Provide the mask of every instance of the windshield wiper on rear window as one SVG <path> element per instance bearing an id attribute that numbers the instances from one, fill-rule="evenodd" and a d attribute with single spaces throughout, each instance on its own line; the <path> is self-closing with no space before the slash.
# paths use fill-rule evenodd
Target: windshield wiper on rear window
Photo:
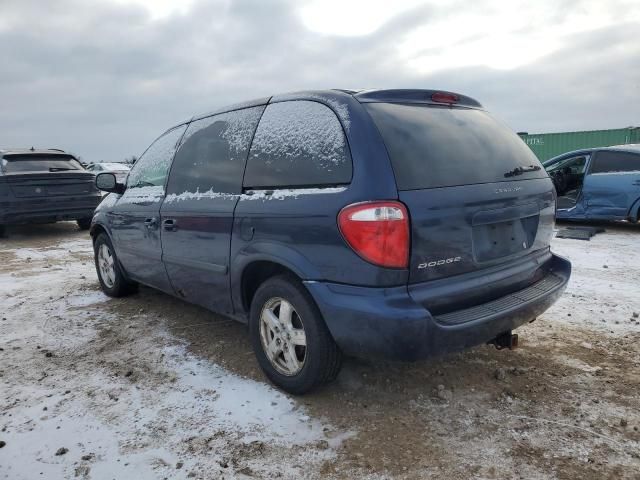
<path id="1" fill-rule="evenodd" d="M 515 169 L 509 171 L 504 174 L 504 177 L 510 177 L 523 174 L 523 173 L 537 171 L 541 169 L 541 167 L 536 165 L 531 165 L 527 166 L 521 166 L 514 168 Z"/>

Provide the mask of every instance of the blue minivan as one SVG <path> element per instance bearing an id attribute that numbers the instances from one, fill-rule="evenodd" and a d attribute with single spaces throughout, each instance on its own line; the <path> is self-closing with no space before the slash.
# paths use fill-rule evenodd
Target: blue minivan
<path id="1" fill-rule="evenodd" d="M 614 221 L 625 220 L 637 223 L 640 219 L 640 145 L 625 145 L 584 149 L 565 153 L 544 162 L 544 166 L 555 185 L 558 197 L 556 218 L 566 220 L 599 220 Z"/>
<path id="2" fill-rule="evenodd" d="M 517 337 L 511 330 L 535 319 L 560 297 L 570 276 L 570 262 L 550 252 L 556 204 L 554 185 L 536 158 L 515 133 L 489 115 L 476 100 L 456 93 L 425 90 L 328 90 L 279 95 L 229 107 L 192 118 L 167 130 L 143 153 L 122 185 L 111 172 L 98 174 L 97 187 L 110 193 L 96 210 L 91 228 L 98 277 L 105 294 L 123 297 L 141 283 L 246 323 L 259 364 L 273 384 L 298 395 L 337 377 L 344 354 L 410 361 L 491 342 L 500 348 L 516 346 Z"/>

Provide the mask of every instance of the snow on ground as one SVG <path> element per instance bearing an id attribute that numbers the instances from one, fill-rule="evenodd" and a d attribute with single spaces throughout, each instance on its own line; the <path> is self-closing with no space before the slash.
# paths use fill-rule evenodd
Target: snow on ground
<path id="1" fill-rule="evenodd" d="M 553 248 L 554 252 L 567 258 L 572 262 L 572 276 L 565 295 L 545 314 L 546 318 L 576 326 L 586 326 L 611 333 L 640 332 L 640 319 L 633 318 L 633 313 L 640 313 L 640 230 L 639 226 L 628 225 L 627 227 L 608 227 L 608 231 L 592 237 L 590 241 L 571 239 L 554 239 Z"/>
<path id="2" fill-rule="evenodd" d="M 640 228 L 611 226 L 590 241 L 554 239 L 553 249 L 573 261 L 573 275 L 565 296 L 535 322 L 520 329 L 522 347 L 514 352 L 500 352 L 486 346 L 413 365 L 349 360 L 335 383 L 312 395 L 295 399 L 271 387 L 258 369 L 243 326 L 147 288 L 130 298 L 112 299 L 99 292 L 89 238 L 70 224 L 24 227 L 0 242 L 0 440 L 0 479 L 65 478 L 73 479 L 362 478 L 636 478 L 640 468 L 640 347 L 640 281 Z"/>
<path id="3" fill-rule="evenodd" d="M 246 453 L 238 473 L 264 470 L 261 457 L 276 447 L 287 453 L 287 458 L 273 460 L 272 465 L 283 478 L 291 478 L 302 466 L 327 460 L 345 435 L 327 435 L 328 426 L 318 419 L 312 419 L 295 401 L 264 383 L 239 377 L 220 367 L 195 357 L 162 327 L 150 331 L 137 353 L 151 357 L 162 378 L 158 383 L 131 382 L 137 368 L 149 368 L 132 362 L 131 369 L 116 376 L 94 359 L 87 360 L 103 342 L 101 338 L 113 323 L 114 315 L 101 310 L 114 301 L 96 290 L 90 240 L 83 238 L 38 248 L 3 249 L 3 261 L 8 262 L 0 275 L 0 296 L 4 311 L 0 331 L 3 381 L 2 400 L 12 402 L 10 414 L 2 416 L 2 438 L 8 443 L 0 452 L 0 478 L 13 479 L 90 477 L 95 478 L 186 478 L 190 473 L 225 471 L 235 459 L 234 450 Z M 210 454 L 196 461 L 188 458 L 188 448 L 210 450 Z M 20 383 L 11 382 L 12 373 L 22 370 Z M 59 448 L 69 449 L 64 455 L 54 455 Z"/>

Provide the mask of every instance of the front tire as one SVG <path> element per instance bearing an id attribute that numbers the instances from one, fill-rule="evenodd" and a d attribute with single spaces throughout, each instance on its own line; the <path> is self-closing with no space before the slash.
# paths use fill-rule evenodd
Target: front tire
<path id="1" fill-rule="evenodd" d="M 275 385 L 292 394 L 304 394 L 322 384 L 332 381 L 338 375 L 342 362 L 342 354 L 331 336 L 319 311 L 312 298 L 297 279 L 287 276 L 278 276 L 268 280 L 259 287 L 253 298 L 250 315 L 250 334 L 252 343 L 258 362 L 265 374 Z"/>
<path id="2" fill-rule="evenodd" d="M 102 289 L 105 294 L 111 297 L 120 297 L 128 295 L 136 291 L 137 285 L 126 278 L 121 269 L 115 251 L 109 238 L 105 233 L 100 233 L 94 241 L 94 259 L 99 281 Z"/>

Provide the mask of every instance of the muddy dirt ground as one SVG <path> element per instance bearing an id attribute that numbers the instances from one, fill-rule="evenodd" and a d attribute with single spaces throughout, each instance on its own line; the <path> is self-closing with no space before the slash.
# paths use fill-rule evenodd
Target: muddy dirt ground
<path id="1" fill-rule="evenodd" d="M 68 222 L 54 225 L 14 228 L 0 243 L 0 451 L 0 479 L 52 478 L 119 479 L 203 478 L 435 478 L 612 479 L 640 477 L 640 226 L 611 226 L 590 241 L 555 239 L 553 249 L 573 260 L 574 274 L 565 296 L 538 320 L 520 329 L 520 348 L 510 353 L 487 346 L 411 365 L 348 359 L 336 383 L 305 397 L 291 397 L 271 387 L 259 370 L 250 347 L 245 326 L 145 287 L 127 299 L 108 299 L 98 289 L 89 236 Z"/>

